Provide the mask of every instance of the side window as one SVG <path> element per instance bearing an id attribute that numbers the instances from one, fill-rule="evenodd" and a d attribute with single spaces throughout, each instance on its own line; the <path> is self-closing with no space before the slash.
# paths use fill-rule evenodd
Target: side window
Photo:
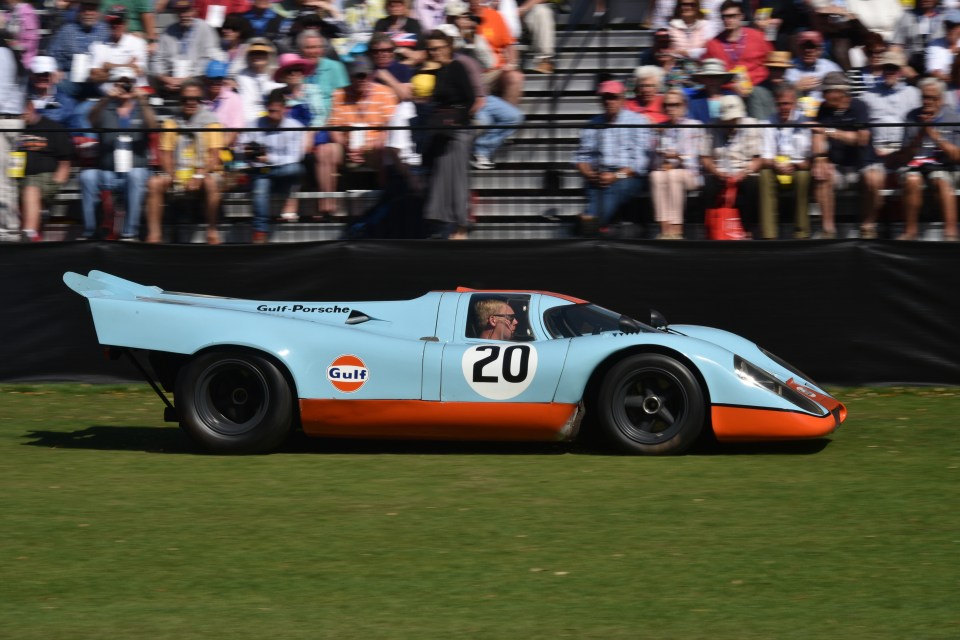
<path id="1" fill-rule="evenodd" d="M 530 295 L 492 294 L 483 293 L 471 296 L 464 336 L 468 338 L 491 340 L 522 341 L 530 341 L 535 339 L 530 326 L 529 317 Z"/>

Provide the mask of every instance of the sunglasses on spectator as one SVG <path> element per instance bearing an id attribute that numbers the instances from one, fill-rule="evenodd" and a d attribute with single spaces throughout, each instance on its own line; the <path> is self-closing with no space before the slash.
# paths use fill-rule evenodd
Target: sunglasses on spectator
<path id="1" fill-rule="evenodd" d="M 183 96 L 180 98 L 180 102 L 184 103 L 199 102 L 202 100 L 199 96 Z"/>
<path id="2" fill-rule="evenodd" d="M 663 106 L 667 108 L 682 107 L 684 103 L 677 102 L 665 102 Z"/>
<path id="3" fill-rule="evenodd" d="M 372 48 L 371 51 L 376 54 L 377 53 L 384 53 L 389 52 L 393 53 L 394 49 L 393 47 L 384 47 L 380 48 Z"/>
<path id="4" fill-rule="evenodd" d="M 622 96 L 618 94 L 609 93 L 601 94 L 601 99 L 604 101 L 618 100 L 622 98 Z"/>
<path id="5" fill-rule="evenodd" d="M 353 74 L 351 77 L 355 79 L 362 80 L 364 80 L 368 78 L 368 74 L 364 72 L 360 72 Z"/>
<path id="6" fill-rule="evenodd" d="M 722 19 L 726 20 L 727 19 L 740 19 L 742 16 L 742 14 L 738 12 L 739 13 L 735 13 L 721 14 Z"/>
<path id="7" fill-rule="evenodd" d="M 516 320 L 516 314 L 491 314 L 492 316 L 501 317 L 508 319 L 508 321 L 513 322 L 517 321 Z"/>

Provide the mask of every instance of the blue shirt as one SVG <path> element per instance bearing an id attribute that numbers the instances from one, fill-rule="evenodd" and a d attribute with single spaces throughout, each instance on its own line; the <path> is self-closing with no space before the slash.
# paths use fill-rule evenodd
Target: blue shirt
<path id="1" fill-rule="evenodd" d="M 49 55 L 55 58 L 59 70 L 69 75 L 72 64 L 74 54 L 83 53 L 89 54 L 94 43 L 105 42 L 109 36 L 109 28 L 104 22 L 100 21 L 86 31 L 80 24 L 75 22 L 64 25 L 55 33 L 48 49 Z"/>
<path id="2" fill-rule="evenodd" d="M 344 63 L 323 57 L 320 61 L 314 74 L 305 79 L 304 91 L 306 100 L 313 115 L 312 126 L 324 126 L 330 114 L 332 103 L 333 94 L 336 89 L 348 86 L 350 83 Z"/>
<path id="3" fill-rule="evenodd" d="M 645 116 L 622 108 L 612 126 L 582 129 L 580 144 L 575 156 L 575 164 L 586 163 L 597 169 L 608 169 L 631 168 L 638 174 L 645 174 L 648 167 L 650 146 L 650 130 L 645 128 L 619 128 L 614 125 L 649 125 L 650 121 Z M 588 122 L 592 125 L 602 125 L 607 123 L 604 115 L 597 115 Z"/>

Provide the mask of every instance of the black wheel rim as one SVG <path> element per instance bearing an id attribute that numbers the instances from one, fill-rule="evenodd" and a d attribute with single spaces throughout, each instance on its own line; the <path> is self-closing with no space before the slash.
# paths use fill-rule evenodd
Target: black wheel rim
<path id="1" fill-rule="evenodd" d="M 687 416 L 689 404 L 688 394 L 681 380 L 671 373 L 657 368 L 633 371 L 619 384 L 613 398 L 613 414 L 616 427 L 625 437 L 642 444 L 658 444 L 668 441 L 679 433 Z"/>
<path id="2" fill-rule="evenodd" d="M 196 405 L 199 416 L 203 423 L 216 433 L 227 436 L 236 436 L 255 429 L 266 415 L 270 397 L 270 393 L 266 379 L 259 369 L 242 360 L 224 360 L 216 363 L 203 372 L 196 389 Z"/>

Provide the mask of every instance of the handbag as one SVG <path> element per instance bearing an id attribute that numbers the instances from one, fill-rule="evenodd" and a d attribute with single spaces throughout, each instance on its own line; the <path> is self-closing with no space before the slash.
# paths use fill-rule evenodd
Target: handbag
<path id="1" fill-rule="evenodd" d="M 724 189 L 718 199 L 718 207 L 706 209 L 705 222 L 708 238 L 712 240 L 746 240 L 746 234 L 743 229 L 739 212 L 735 206 L 737 188 L 735 183 L 728 180 Z"/>

